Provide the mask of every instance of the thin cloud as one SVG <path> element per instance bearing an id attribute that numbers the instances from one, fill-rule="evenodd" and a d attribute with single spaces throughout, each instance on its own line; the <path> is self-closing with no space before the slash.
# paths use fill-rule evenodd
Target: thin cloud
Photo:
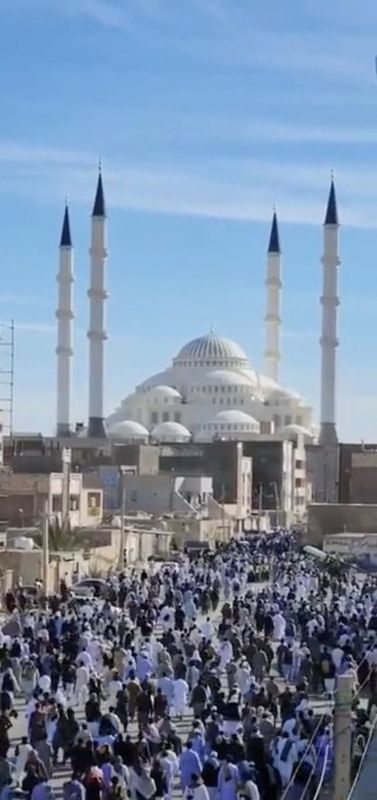
<path id="1" fill-rule="evenodd" d="M 15 322 L 15 331 L 21 331 L 31 333 L 38 333 L 49 334 L 56 331 L 56 326 L 52 324 L 41 322 Z"/>
<path id="2" fill-rule="evenodd" d="M 284 327 L 282 330 L 282 338 L 286 340 L 299 342 L 302 341 L 311 341 L 318 338 L 318 331 L 310 330 L 284 330 Z"/>
<path id="3" fill-rule="evenodd" d="M 131 25 L 130 20 L 123 8 L 107 0 L 75 0 L 77 11 L 88 16 L 98 23 L 107 27 L 130 31 Z"/>
<path id="4" fill-rule="evenodd" d="M 8 293 L 0 293 L 0 303 L 4 304 L 21 305 L 33 305 L 38 302 L 40 302 L 40 300 L 37 296 L 27 295 L 20 293 Z"/>
<path id="5" fill-rule="evenodd" d="M 199 216 L 223 219 L 270 221 L 273 202 L 278 202 L 280 221 L 317 225 L 322 222 L 330 175 L 330 166 L 335 166 L 342 223 L 359 227 L 376 227 L 377 219 L 374 210 L 377 199 L 377 168 L 373 165 L 350 166 L 341 162 L 334 164 L 271 160 L 267 154 L 257 159 L 238 156 L 231 158 L 216 158 L 198 155 L 197 160 L 186 167 L 180 168 L 171 163 L 147 162 L 140 164 L 108 161 L 105 165 L 105 181 L 110 207 L 129 210 L 185 216 Z M 92 196 L 95 155 L 84 151 L 72 151 L 57 147 L 27 146 L 23 144 L 0 141 L 0 159 L 2 170 L 1 192 L 26 197 L 42 203 L 58 201 L 67 191 L 75 202 L 87 203 Z"/>

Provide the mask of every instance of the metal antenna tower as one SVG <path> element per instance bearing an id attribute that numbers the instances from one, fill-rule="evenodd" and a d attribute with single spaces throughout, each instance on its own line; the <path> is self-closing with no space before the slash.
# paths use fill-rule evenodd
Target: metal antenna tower
<path id="1" fill-rule="evenodd" d="M 14 319 L 9 323 L 0 322 L 0 419 L 2 419 L 2 428 L 3 432 L 11 436 L 13 432 L 13 413 L 14 391 L 14 358 L 15 332 Z"/>

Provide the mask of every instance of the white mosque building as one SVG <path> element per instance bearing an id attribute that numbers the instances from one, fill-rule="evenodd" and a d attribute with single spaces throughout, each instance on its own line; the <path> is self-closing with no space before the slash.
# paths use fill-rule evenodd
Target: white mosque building
<path id="1" fill-rule="evenodd" d="M 89 406 L 87 436 L 94 439 L 107 437 L 116 443 L 180 443 L 231 440 L 245 441 L 268 435 L 296 439 L 301 435 L 306 443 L 317 439 L 318 427 L 314 424 L 312 409 L 297 392 L 282 386 L 279 380 L 281 317 L 281 252 L 277 216 L 274 212 L 267 254 L 264 364 L 263 373 L 257 373 L 241 345 L 212 331 L 193 339 L 183 346 L 166 369 L 148 378 L 123 400 L 115 411 L 104 420 L 104 359 L 106 294 L 107 220 L 102 178 L 100 171 L 92 215 L 90 256 L 91 262 L 89 292 L 90 318 L 88 334 L 89 344 Z M 335 371 L 337 308 L 338 231 L 339 227 L 334 183 L 332 179 L 324 226 L 322 320 L 321 353 L 321 409 L 320 442 L 324 444 L 336 442 L 335 411 Z M 61 239 L 58 280 L 57 405 L 57 435 L 65 437 L 71 432 L 70 409 L 73 310 L 72 294 L 73 272 L 73 248 L 70 230 L 69 212 L 66 206 Z"/>
<path id="2" fill-rule="evenodd" d="M 312 410 L 296 392 L 284 388 L 273 380 L 255 371 L 242 347 L 234 342 L 212 332 L 194 339 L 183 346 L 167 369 L 147 379 L 131 394 L 123 400 L 118 410 L 106 420 L 110 437 L 114 439 L 147 441 L 149 437 L 156 442 L 187 442 L 191 440 L 206 442 L 216 439 L 230 439 L 247 440 L 261 433 L 286 432 L 303 432 L 309 439 L 312 434 Z"/>

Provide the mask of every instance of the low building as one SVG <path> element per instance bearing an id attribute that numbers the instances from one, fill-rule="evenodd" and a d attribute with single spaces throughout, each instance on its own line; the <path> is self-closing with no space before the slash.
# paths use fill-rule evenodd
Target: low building
<path id="1" fill-rule="evenodd" d="M 323 549 L 330 554 L 341 557 L 342 560 L 349 561 L 363 569 L 377 571 L 377 532 L 368 534 L 357 532 L 343 532 L 325 536 L 323 543 Z"/>
<path id="2" fill-rule="evenodd" d="M 307 531 L 304 538 L 306 543 L 321 546 L 326 536 L 340 532 L 357 531 L 362 534 L 374 534 L 377 530 L 377 504 L 346 504 L 314 503 L 308 505 L 308 514 Z"/>
<path id="3" fill-rule="evenodd" d="M 8 469 L 1 469 L 0 474 L 0 519 L 6 522 L 11 526 L 29 526 L 38 523 L 47 503 L 48 512 L 51 518 L 55 518 L 61 526 L 63 516 L 64 498 L 64 483 L 63 472 L 54 472 L 49 474 L 41 473 L 15 473 Z M 71 472 L 69 479 L 69 498 L 67 498 L 69 522 L 71 528 L 88 525 L 95 526 L 101 524 L 103 513 L 103 492 L 95 475 L 84 476 L 80 473 Z"/>

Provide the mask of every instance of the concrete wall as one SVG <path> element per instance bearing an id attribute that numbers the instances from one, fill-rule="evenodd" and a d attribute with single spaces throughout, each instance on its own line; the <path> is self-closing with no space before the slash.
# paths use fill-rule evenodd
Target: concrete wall
<path id="1" fill-rule="evenodd" d="M 65 578 L 68 584 L 72 583 L 73 575 L 77 570 L 81 573 L 88 575 L 92 572 L 96 574 L 101 573 L 105 575 L 117 566 L 119 558 L 120 539 L 115 532 L 111 537 L 111 543 L 107 545 L 80 550 L 68 551 L 50 552 L 49 590 L 54 591 L 58 588 L 60 579 Z M 24 585 L 34 584 L 35 580 L 41 579 L 42 571 L 42 550 L 27 551 L 13 550 L 9 549 L 0 553 L 0 571 L 12 570 L 14 583 L 18 582 L 19 578 L 22 577 Z"/>
<path id="2" fill-rule="evenodd" d="M 307 479 L 311 486 L 313 500 L 317 503 L 337 503 L 339 498 L 340 462 L 340 450 L 339 446 L 329 447 L 324 447 L 317 445 L 308 445 L 306 449 L 307 469 Z"/>
<path id="3" fill-rule="evenodd" d="M 344 531 L 353 531 L 361 533 L 373 533 L 377 532 L 377 505 L 347 504 L 321 504 L 310 504 L 308 507 L 308 530 L 304 537 L 306 542 L 316 545 L 321 545 L 325 536 L 329 534 L 340 533 Z"/>
<path id="4" fill-rule="evenodd" d="M 235 523 L 226 516 L 223 520 L 179 519 L 172 518 L 169 522 L 169 527 L 174 533 L 174 539 L 178 547 L 183 547 L 186 541 L 194 540 L 200 542 L 207 543 L 213 547 L 217 541 L 228 541 L 230 537 L 235 529 Z"/>
<path id="5" fill-rule="evenodd" d="M 171 513 L 193 514 L 195 509 L 179 494 L 177 490 L 184 480 L 175 475 L 126 475 L 124 479 L 124 483 L 126 495 L 126 508 L 128 512 L 132 511 L 136 512 L 141 511 L 157 515 Z"/>

